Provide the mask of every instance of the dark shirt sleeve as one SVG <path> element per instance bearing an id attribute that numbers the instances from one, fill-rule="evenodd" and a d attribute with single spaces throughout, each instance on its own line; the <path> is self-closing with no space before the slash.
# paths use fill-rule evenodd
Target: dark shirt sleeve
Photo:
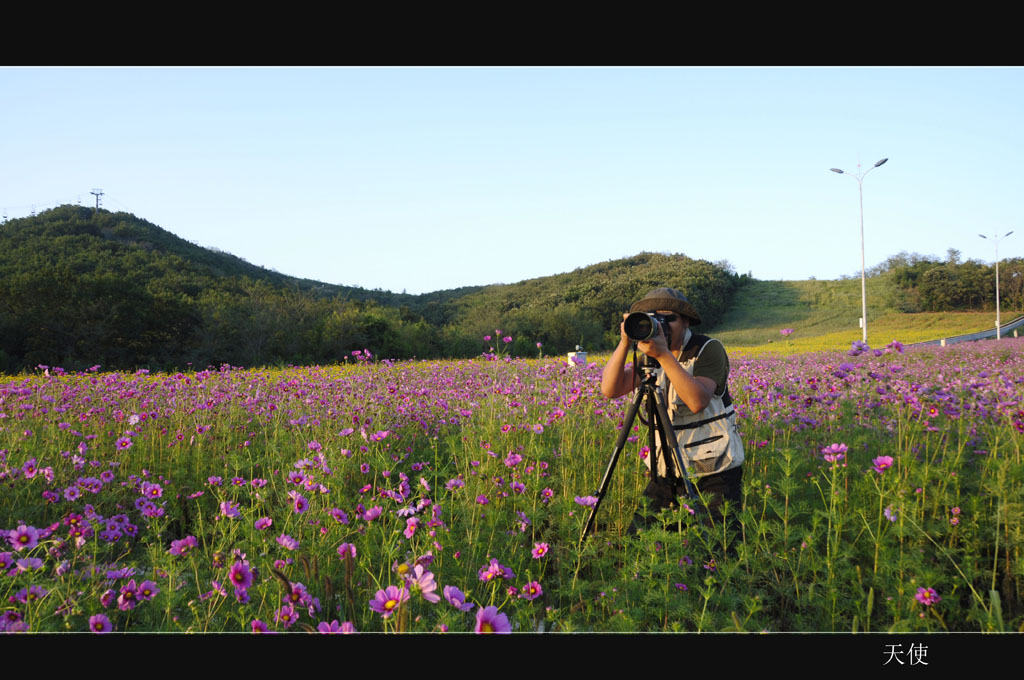
<path id="1" fill-rule="evenodd" d="M 716 340 L 709 340 L 695 363 L 693 373 L 694 377 L 708 377 L 716 383 L 715 396 L 723 396 L 726 387 L 729 371 L 729 365 L 728 358 L 722 343 Z"/>

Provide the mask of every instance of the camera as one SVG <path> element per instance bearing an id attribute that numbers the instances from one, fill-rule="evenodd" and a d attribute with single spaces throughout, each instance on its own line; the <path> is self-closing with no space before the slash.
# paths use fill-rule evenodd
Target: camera
<path id="1" fill-rule="evenodd" d="M 667 345 L 671 346 L 671 328 L 664 315 L 652 312 L 635 312 L 628 315 L 624 322 L 624 329 L 627 336 L 634 341 L 646 341 L 659 334 L 659 328 L 663 329 Z"/>

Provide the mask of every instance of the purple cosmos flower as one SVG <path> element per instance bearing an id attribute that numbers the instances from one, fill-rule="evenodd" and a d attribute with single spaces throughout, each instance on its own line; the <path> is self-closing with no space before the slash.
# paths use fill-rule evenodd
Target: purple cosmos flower
<path id="1" fill-rule="evenodd" d="M 353 544 L 345 542 L 339 545 L 337 551 L 341 560 L 352 559 L 356 558 L 356 548 Z"/>
<path id="2" fill-rule="evenodd" d="M 441 597 L 436 591 L 438 587 L 434 576 L 432 572 L 428 571 L 420 564 L 416 564 L 413 568 L 411 573 L 406 578 L 406 585 L 411 592 L 419 592 L 426 601 L 435 604 L 440 601 Z"/>
<path id="3" fill-rule="evenodd" d="M 139 600 L 146 601 L 152 600 L 160 591 L 159 587 L 151 580 L 147 580 L 139 584 L 136 593 Z"/>
<path id="4" fill-rule="evenodd" d="M 264 530 L 268 528 L 272 525 L 272 519 L 269 517 L 263 517 L 256 520 L 253 527 L 257 530 Z"/>
<path id="5" fill-rule="evenodd" d="M 253 576 L 246 563 L 242 561 L 236 561 L 231 568 L 229 574 L 229 580 L 236 589 L 248 589 L 253 584 Z"/>
<path id="6" fill-rule="evenodd" d="M 374 506 L 364 511 L 362 515 L 362 519 L 368 522 L 372 521 L 378 518 L 381 514 L 383 510 L 381 506 Z"/>
<path id="7" fill-rule="evenodd" d="M 408 591 L 403 587 L 400 588 L 392 585 L 382 590 L 378 590 L 374 599 L 369 602 L 370 608 L 374 611 L 382 615 L 383 618 L 389 618 L 402 603 L 410 599 Z"/>
<path id="8" fill-rule="evenodd" d="M 133 609 L 138 603 L 137 590 L 137 586 L 133 578 L 127 585 L 121 587 L 119 595 L 117 599 L 118 610 L 125 611 Z"/>
<path id="9" fill-rule="evenodd" d="M 23 549 L 31 549 L 38 545 L 39 534 L 38 530 L 33 527 L 25 525 L 20 525 L 15 529 L 10 531 L 8 535 L 8 541 L 15 550 L 20 551 Z"/>
<path id="10" fill-rule="evenodd" d="M 480 494 L 476 499 L 476 503 L 482 505 L 486 505 L 490 502 L 486 496 L 487 495 Z"/>
<path id="11" fill-rule="evenodd" d="M 882 474 L 886 470 L 892 467 L 894 460 L 892 456 L 880 456 L 872 459 L 873 468 L 878 474 Z"/>
<path id="12" fill-rule="evenodd" d="M 933 588 L 929 588 L 919 587 L 915 595 L 915 599 L 925 606 L 930 606 L 939 602 L 941 598 Z"/>
<path id="13" fill-rule="evenodd" d="M 510 568 L 500 564 L 496 558 L 491 558 L 490 562 L 478 571 L 479 580 L 484 581 L 491 581 L 499 579 L 503 579 L 510 580 L 515 578 L 515 574 Z"/>
<path id="14" fill-rule="evenodd" d="M 443 589 L 444 598 L 454 607 L 460 611 L 464 612 L 472 610 L 475 605 L 466 601 L 466 596 L 460 589 L 454 586 L 445 586 Z"/>
<path id="15" fill-rule="evenodd" d="M 576 496 L 574 500 L 578 504 L 585 507 L 594 507 L 597 503 L 599 499 L 595 496 L 583 496 L 585 497 Z"/>
<path id="16" fill-rule="evenodd" d="M 191 548 L 196 547 L 198 543 L 197 539 L 193 536 L 187 536 L 186 538 L 172 541 L 171 546 L 168 552 L 172 555 L 179 556 L 187 555 Z"/>
<path id="17" fill-rule="evenodd" d="M 891 522 L 895 522 L 898 517 L 898 511 L 893 510 L 892 506 L 887 506 L 883 513 L 886 519 L 887 519 Z"/>
<path id="18" fill-rule="evenodd" d="M 229 501 L 225 501 L 220 504 L 220 511 L 223 516 L 229 518 L 236 518 L 240 517 L 240 512 L 236 503 Z"/>
<path id="19" fill-rule="evenodd" d="M 785 328 L 780 330 L 780 334 L 784 337 L 787 337 L 793 333 L 793 329 L 791 328 Z"/>
<path id="20" fill-rule="evenodd" d="M 475 633 L 511 633 L 511 626 L 506 615 L 498 612 L 497 607 L 491 606 L 479 608 L 477 612 Z"/>
<path id="21" fill-rule="evenodd" d="M 298 491 L 290 491 L 288 494 L 291 499 L 292 510 L 297 514 L 303 514 L 308 508 L 308 502 Z"/>
<path id="22" fill-rule="evenodd" d="M 286 534 L 283 533 L 275 540 L 283 547 L 288 550 L 295 550 L 299 547 L 299 542 L 295 539 Z"/>
<path id="23" fill-rule="evenodd" d="M 275 614 L 275 621 L 283 624 L 286 628 L 290 628 L 299 618 L 299 614 L 292 605 L 286 604 L 279 608 Z"/>
<path id="24" fill-rule="evenodd" d="M 824 460 L 831 463 L 835 463 L 843 459 L 848 449 L 847 445 L 840 443 L 834 443 L 820 450 L 823 455 L 824 453 Z"/>
<path id="25" fill-rule="evenodd" d="M 543 591 L 541 585 L 536 581 L 531 581 L 524 585 L 518 597 L 531 601 L 543 595 Z"/>
<path id="26" fill-rule="evenodd" d="M 89 628 L 91 632 L 98 634 L 110 633 L 112 629 L 112 625 L 108 617 L 104 614 L 100 613 L 90 617 L 89 622 Z"/>

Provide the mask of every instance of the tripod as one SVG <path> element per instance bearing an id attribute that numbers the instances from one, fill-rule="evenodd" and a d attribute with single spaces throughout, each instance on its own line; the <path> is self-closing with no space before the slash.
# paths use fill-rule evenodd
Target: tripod
<path id="1" fill-rule="evenodd" d="M 643 377 L 629 408 L 621 431 L 619 435 L 599 488 L 595 493 L 597 500 L 592 507 L 581 536 L 581 543 L 592 530 L 595 518 L 608 488 L 611 476 L 645 398 L 647 417 L 645 421 L 642 415 L 640 420 L 648 426 L 649 448 L 651 452 L 651 479 L 655 480 L 658 476 L 659 448 L 656 444 L 655 431 L 660 432 L 666 450 L 663 455 L 672 455 L 682 479 L 688 497 L 695 501 L 699 500 L 696 489 L 687 476 L 684 458 L 681 453 L 663 397 L 657 388 L 656 363 L 644 355 L 639 365 Z M 670 470 L 671 460 L 666 462 L 666 471 Z M 634 357 L 636 346 L 634 342 Z M 634 366 L 638 365 L 634 359 Z"/>

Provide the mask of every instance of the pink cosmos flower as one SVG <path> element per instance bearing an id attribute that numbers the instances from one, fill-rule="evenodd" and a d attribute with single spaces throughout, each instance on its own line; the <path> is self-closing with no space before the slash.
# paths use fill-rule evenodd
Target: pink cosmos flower
<path id="1" fill-rule="evenodd" d="M 34 548 L 38 545 L 39 534 L 38 530 L 33 527 L 25 525 L 20 525 L 15 529 L 10 531 L 8 535 L 8 540 L 14 549 L 18 551 Z"/>
<path id="2" fill-rule="evenodd" d="M 466 596 L 460 589 L 454 586 L 445 586 L 443 589 L 443 594 L 446 600 L 454 607 L 460 611 L 464 612 L 472 610 L 475 605 L 470 602 L 466 602 Z"/>
<path id="3" fill-rule="evenodd" d="M 89 622 L 90 631 L 97 634 L 104 634 L 112 631 L 112 625 L 108 617 L 104 614 L 100 613 L 90 617 Z"/>
<path id="4" fill-rule="evenodd" d="M 426 601 L 435 604 L 440 601 L 441 597 L 436 591 L 438 586 L 432 572 L 428 571 L 420 564 L 416 564 L 413 568 L 411 574 L 406 577 L 406 584 L 411 592 L 419 592 Z"/>
<path id="5" fill-rule="evenodd" d="M 847 445 L 840 443 L 834 443 L 820 450 L 823 455 L 824 453 L 824 460 L 831 463 L 835 463 L 843 459 L 848 449 Z"/>
<path id="6" fill-rule="evenodd" d="M 229 518 L 236 518 L 240 517 L 240 512 L 236 503 L 229 501 L 225 501 L 220 504 L 220 511 L 223 516 Z"/>
<path id="7" fill-rule="evenodd" d="M 892 467 L 894 460 L 892 456 L 881 456 L 873 459 L 873 468 L 878 474 L 882 474 L 886 470 Z"/>
<path id="8" fill-rule="evenodd" d="M 498 612 L 497 607 L 493 606 L 479 608 L 477 612 L 475 633 L 511 633 L 511 626 L 506 615 Z"/>
<path id="9" fill-rule="evenodd" d="M 531 581 L 524 585 L 518 597 L 531 601 L 543 595 L 543 591 L 541 585 L 536 581 Z"/>
<path id="10" fill-rule="evenodd" d="M 236 561 L 231 568 L 229 574 L 229 580 L 236 589 L 248 589 L 253 584 L 253 576 L 246 563 L 242 561 Z"/>
<path id="11" fill-rule="evenodd" d="M 539 559 L 546 555 L 549 551 L 549 544 L 545 542 L 540 542 L 535 544 L 531 552 L 531 556 L 535 559 Z"/>
<path id="12" fill-rule="evenodd" d="M 283 547 L 288 550 L 295 550 L 299 547 L 299 542 L 295 539 L 286 534 L 283 533 L 275 540 Z"/>
<path id="13" fill-rule="evenodd" d="M 404 587 L 400 588 L 392 585 L 387 587 L 386 589 L 378 590 L 374 599 L 370 601 L 369 605 L 372 610 L 380 614 L 385 619 L 389 618 L 400 605 L 410 599 L 410 595 Z"/>
<path id="14" fill-rule="evenodd" d="M 268 528 L 272 525 L 272 519 L 269 517 L 263 517 L 256 520 L 253 527 L 257 530 L 264 530 Z"/>
<path id="15" fill-rule="evenodd" d="M 353 544 L 345 542 L 339 545 L 337 551 L 341 560 L 352 559 L 356 558 L 356 548 Z"/>
<path id="16" fill-rule="evenodd" d="M 915 599 L 925 606 L 930 606 L 939 602 L 941 598 L 933 588 L 929 588 L 919 587 L 915 595 Z"/>

